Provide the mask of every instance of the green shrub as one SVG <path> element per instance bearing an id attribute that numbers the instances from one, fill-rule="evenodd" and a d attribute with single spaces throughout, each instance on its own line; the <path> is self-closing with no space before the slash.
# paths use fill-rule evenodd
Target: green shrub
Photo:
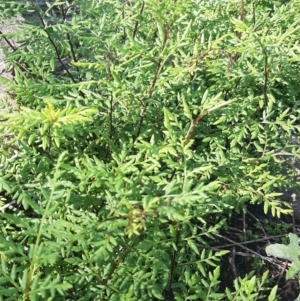
<path id="1" fill-rule="evenodd" d="M 2 266 L 0 273 L 0 299 L 10 300 L 218 300 L 227 296 L 220 284 L 219 259 L 228 251 L 212 252 L 209 246 L 214 234 L 222 228 L 233 211 L 244 210 L 246 203 L 263 203 L 266 210 L 278 215 L 289 211 L 281 206 L 277 190 L 290 182 L 282 173 L 280 158 L 275 154 L 299 128 L 296 122 L 299 116 L 299 22 L 300 4 L 295 0 L 282 4 L 278 1 L 260 1 L 244 2 L 216 0 L 157 0 L 137 1 L 93 0 L 56 1 L 44 12 L 32 1 L 20 2 L 3 0 L 0 5 L 0 18 L 8 18 L 15 14 L 22 14 L 28 19 L 17 33 L 1 37 L 13 37 L 21 45 L 16 49 L 4 48 L 8 66 L 13 68 L 14 80 L 9 83 L 10 92 L 19 106 L 19 110 L 1 114 L 1 139 L 11 137 L 1 148 L 0 190 L 3 203 L 17 202 L 1 214 L 0 250 Z M 270 286 L 265 287 L 267 273 L 260 281 L 251 274 L 235 282 L 236 297 L 229 300 L 256 300 L 269 294 Z M 276 286 L 267 300 L 275 300 Z"/>

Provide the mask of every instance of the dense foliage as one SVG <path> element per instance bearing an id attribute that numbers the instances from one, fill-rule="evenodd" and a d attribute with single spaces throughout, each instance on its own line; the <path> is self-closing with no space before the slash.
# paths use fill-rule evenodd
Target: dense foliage
<path id="1" fill-rule="evenodd" d="M 279 153 L 288 152 L 287 141 L 298 132 L 300 86 L 298 81 L 299 75 L 300 1 L 255 0 L 250 1 L 218 0 L 159 0 L 131 1 L 99 0 L 49 1 L 47 8 L 42 9 L 33 1 L 15 1 L 1 0 L 0 19 L 7 19 L 17 14 L 26 17 L 17 32 L 0 36 L 7 41 L 12 38 L 19 43 L 16 48 L 8 42 L 5 51 L 8 68 L 13 68 L 14 80 L 4 81 L 19 109 L 1 113 L 1 154 L 0 187 L 2 205 L 12 203 L 1 212 L 0 259 L 0 300 L 219 300 L 255 300 L 269 296 L 269 300 L 275 300 L 276 284 L 268 283 L 267 272 L 260 279 L 250 274 L 236 280 L 232 288 L 223 288 L 219 260 L 227 251 L 214 252 L 209 248 L 214 234 L 225 227 L 232 212 L 244 210 L 246 203 L 263 203 L 266 212 L 270 210 L 275 215 L 289 211 L 279 201 L 278 190 L 291 184 L 282 171 Z"/>

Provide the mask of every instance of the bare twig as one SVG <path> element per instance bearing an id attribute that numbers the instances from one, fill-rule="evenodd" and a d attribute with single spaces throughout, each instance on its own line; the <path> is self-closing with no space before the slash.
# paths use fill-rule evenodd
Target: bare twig
<path id="1" fill-rule="evenodd" d="M 235 263 L 236 248 L 234 245 L 233 248 L 232 248 L 230 256 L 229 261 L 233 274 L 234 278 L 237 278 L 238 276 L 238 275 Z"/>
<path id="2" fill-rule="evenodd" d="M 174 250 L 172 256 L 171 254 L 170 272 L 169 280 L 167 286 L 164 291 L 165 298 L 167 298 L 167 300 L 171 300 L 173 296 L 172 295 L 172 281 L 173 281 L 176 264 L 176 259 L 178 251 Z M 176 233 L 175 241 L 174 243 L 178 250 L 178 246 L 180 238 L 181 233 L 181 229 L 177 226 Z"/>
<path id="3" fill-rule="evenodd" d="M 11 48 L 14 52 L 15 51 L 17 50 L 16 46 L 15 48 L 13 44 L 12 46 L 12 43 L 8 40 L 10 39 L 8 39 L 4 36 L 1 37 L 5 40 L 5 41 Z M 0 29 L 0 35 L 4 35 L 4 34 Z"/>
<path id="4" fill-rule="evenodd" d="M 109 134 L 110 139 L 114 138 L 113 137 L 114 128 L 113 121 L 113 94 L 111 93 L 110 97 L 110 101 L 109 116 L 109 121 L 110 125 Z"/>
<path id="5" fill-rule="evenodd" d="M 256 26 L 256 11 L 255 2 L 256 1 L 252 0 L 252 8 L 253 22 L 253 31 Z"/>
<path id="6" fill-rule="evenodd" d="M 234 245 L 238 246 L 244 249 L 250 253 L 254 254 L 257 258 L 258 257 L 263 260 L 266 261 L 270 262 L 272 264 L 276 265 L 277 267 L 280 266 L 280 265 L 276 263 L 276 259 L 267 257 L 268 256 L 264 256 L 246 247 L 241 243 L 236 242 L 226 237 L 216 233 L 213 234 L 218 237 L 228 241 L 230 242 Z"/>
<path id="7" fill-rule="evenodd" d="M 245 213 L 244 211 L 242 215 L 243 219 L 243 236 L 245 242 L 246 240 L 246 226 L 247 228 L 246 221 Z"/>
<path id="8" fill-rule="evenodd" d="M 69 33 L 68 33 L 66 34 L 67 38 L 71 53 L 72 57 L 72 60 L 73 58 L 74 62 L 77 62 L 78 61 L 75 53 L 74 47 L 72 43 L 71 38 Z M 63 22 L 65 22 L 67 18 L 67 12 L 70 7 L 69 6 L 66 10 L 63 5 L 60 5 L 60 10 Z M 77 69 L 78 71 L 78 68 Z"/>
<path id="9" fill-rule="evenodd" d="M 284 273 L 285 272 L 288 265 L 288 261 L 286 261 L 282 267 L 281 271 L 277 280 L 277 283 L 276 284 L 278 285 L 280 280 L 281 280 L 282 277 Z"/>
<path id="10" fill-rule="evenodd" d="M 262 231 L 267 239 L 269 244 L 270 244 L 270 241 L 264 228 L 262 224 L 258 218 L 256 218 L 256 216 L 252 214 L 249 210 L 247 210 L 247 214 L 249 214 L 252 218 L 258 222 Z"/>
<path id="11" fill-rule="evenodd" d="M 11 201 L 10 203 L 6 204 L 1 207 L 0 206 L 0 211 L 3 211 L 7 208 L 11 206 L 17 202 L 15 201 Z"/>
<path id="12" fill-rule="evenodd" d="M 136 20 L 134 29 L 133 34 L 133 38 L 134 40 L 137 33 L 138 27 L 139 22 L 137 21 Z M 139 16 L 142 16 L 144 9 L 145 5 L 145 1 L 143 1 L 142 4 L 140 11 Z"/>
<path id="13" fill-rule="evenodd" d="M 252 243 L 256 243 L 262 241 L 269 241 L 270 239 L 274 239 L 288 236 L 285 234 L 282 235 L 279 235 L 266 237 L 253 240 L 245 241 L 246 242 L 241 242 L 238 244 L 243 245 Z M 219 246 L 212 247 L 213 250 L 217 250 L 226 248 L 231 247 L 237 244 L 234 241 L 233 243 Z M 299 233 L 295 232 L 295 234 L 300 234 L 300 231 Z"/>
<path id="14" fill-rule="evenodd" d="M 184 144 L 185 145 L 187 145 L 191 139 L 193 133 L 197 125 L 200 121 L 208 112 L 209 111 L 203 110 L 193 122 L 192 125 L 188 131 L 186 137 Z"/>
<path id="15" fill-rule="evenodd" d="M 149 100 L 152 98 L 153 94 L 156 84 L 162 65 L 162 59 L 159 59 L 157 63 L 155 73 L 153 78 L 152 83 L 149 90 L 147 98 L 147 102 L 143 107 L 140 117 L 137 133 L 135 137 L 134 141 L 136 141 L 140 134 L 143 122 L 146 115 Z M 163 51 L 164 50 L 168 39 L 170 34 L 171 29 L 171 25 L 168 25 L 168 26 L 165 32 L 164 39 L 162 45 L 161 51 Z"/>
<path id="16" fill-rule="evenodd" d="M 268 57 L 266 49 L 263 48 L 264 60 L 264 77 L 263 92 L 265 104 L 267 104 L 268 98 L 267 91 L 268 93 L 268 71 L 269 73 L 268 66 Z"/>
<path id="17" fill-rule="evenodd" d="M 47 35 L 48 39 L 52 45 L 55 51 L 57 59 L 58 59 L 61 65 L 73 82 L 74 83 L 76 83 L 76 81 L 65 64 L 64 63 L 59 53 L 59 51 L 55 43 L 51 37 L 46 29 L 46 25 L 40 13 L 37 8 L 36 4 L 31 0 L 31 4 L 41 22 L 45 32 Z"/>

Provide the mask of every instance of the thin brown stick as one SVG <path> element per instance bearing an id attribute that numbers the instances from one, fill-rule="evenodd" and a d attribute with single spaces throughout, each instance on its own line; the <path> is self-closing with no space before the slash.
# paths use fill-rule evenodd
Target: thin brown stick
<path id="1" fill-rule="evenodd" d="M 247 210 L 247 214 L 249 214 L 253 219 L 257 221 L 257 223 L 259 223 L 261 229 L 267 239 L 269 244 L 270 244 L 270 241 L 264 228 L 262 224 L 258 218 L 256 218 L 256 216 L 252 214 L 249 210 Z"/>
<path id="2" fill-rule="evenodd" d="M 282 267 L 281 271 L 277 280 L 276 285 L 278 285 L 284 273 L 285 272 L 288 265 L 288 261 L 286 261 Z"/>
<path id="3" fill-rule="evenodd" d="M 170 273 L 169 280 L 167 286 L 164 291 L 165 298 L 166 298 L 169 300 L 173 299 L 172 286 L 172 284 L 174 276 L 176 264 L 176 259 L 178 251 L 174 249 L 173 253 L 171 255 L 170 269 Z M 176 235 L 174 243 L 178 250 L 178 248 L 181 232 L 181 229 L 177 226 L 176 233 Z"/>
<path id="4" fill-rule="evenodd" d="M 186 138 L 184 142 L 184 146 L 186 146 L 190 141 L 193 133 L 197 125 L 200 121 L 208 112 L 209 111 L 203 110 L 193 122 L 192 125 L 188 131 L 186 135 Z M 175 168 L 172 173 L 169 180 L 170 182 L 173 179 L 176 173 L 177 169 Z M 177 161 L 179 162 L 181 160 L 182 156 L 182 154 L 180 154 Z"/>
<path id="5" fill-rule="evenodd" d="M 263 47 L 264 61 L 264 76 L 263 93 L 264 97 L 265 105 L 267 105 L 268 99 L 268 94 L 267 96 L 268 88 L 268 71 L 269 73 L 268 66 L 268 56 L 266 51 Z"/>
<path id="6" fill-rule="evenodd" d="M 16 52 L 17 48 L 13 46 L 13 44 L 8 40 L 10 39 L 7 39 L 4 35 L 3 37 L 4 33 L 0 30 L 0 35 L 2 35 L 2 37 L 5 41 L 11 48 L 14 52 L 15 50 Z"/>
<path id="7" fill-rule="evenodd" d="M 156 84 L 161 68 L 162 60 L 161 58 L 157 63 L 154 76 L 149 90 L 148 95 L 146 99 L 147 103 L 144 105 L 141 113 L 139 122 L 138 127 L 137 133 L 135 137 L 134 142 L 136 141 L 140 134 L 142 126 L 148 107 L 148 103 L 151 98 L 152 98 L 153 94 Z M 162 51 L 164 50 L 168 39 L 170 34 L 171 29 L 171 25 L 168 25 L 167 29 L 165 33 L 163 42 L 161 50 Z"/>
<path id="8" fill-rule="evenodd" d="M 113 94 L 111 93 L 110 97 L 110 101 L 109 116 L 109 125 L 110 123 L 109 136 L 111 140 L 113 137 L 114 128 L 113 121 Z"/>
<path id="9" fill-rule="evenodd" d="M 136 20 L 134 29 L 133 34 L 133 38 L 134 40 L 137 33 L 139 22 L 137 21 Z M 143 1 L 142 4 L 140 11 L 139 16 L 142 16 L 144 9 L 145 5 L 145 1 Z"/>
<path id="10" fill-rule="evenodd" d="M 255 0 L 252 0 L 252 8 L 253 22 L 253 30 L 256 26 L 256 9 Z"/>
<path id="11" fill-rule="evenodd" d="M 72 43 L 70 33 L 68 33 L 66 34 L 67 40 L 70 48 L 72 59 L 73 57 L 74 62 L 76 62 L 78 61 L 75 53 L 74 47 Z M 60 10 L 63 22 L 65 22 L 67 18 L 67 12 L 70 7 L 69 6 L 66 10 L 63 5 L 60 5 Z M 79 72 L 78 68 L 77 69 Z"/>
<path id="12" fill-rule="evenodd" d="M 241 242 L 238 244 L 243 245 L 252 243 L 256 243 L 262 241 L 270 241 L 268 240 L 284 237 L 288 236 L 285 234 L 281 235 L 279 235 L 266 237 L 253 240 L 245 241 L 246 242 Z M 219 246 L 212 247 L 212 249 L 216 249 L 217 250 L 229 247 L 236 245 L 236 244 L 234 241 L 233 243 Z M 296 233 L 294 234 L 300 234 L 300 232 Z"/>
<path id="13" fill-rule="evenodd" d="M 245 5 L 244 0 L 241 0 L 241 6 L 239 14 L 239 17 L 240 21 L 244 21 L 245 7 Z M 241 39 L 241 32 L 238 33 L 238 38 Z"/>
<path id="14" fill-rule="evenodd" d="M 11 206 L 16 203 L 16 201 L 13 201 L 9 202 L 10 203 L 4 205 L 0 207 L 0 211 L 3 211 L 7 208 Z"/>
<path id="15" fill-rule="evenodd" d="M 200 113 L 197 118 L 193 121 L 193 123 L 188 132 L 186 136 L 186 139 L 184 143 L 184 146 L 188 144 L 191 139 L 193 133 L 197 125 L 200 121 L 200 120 L 209 112 L 205 110 L 201 112 Z"/>
<path id="16" fill-rule="evenodd" d="M 278 266 L 279 265 L 275 263 L 276 261 L 275 259 L 264 256 L 246 247 L 241 243 L 236 242 L 226 237 L 216 233 L 213 234 L 218 237 L 228 241 L 232 243 L 232 244 L 240 247 L 244 249 L 250 253 L 254 254 L 256 256 L 265 261 L 267 261 Z"/>
<path id="17" fill-rule="evenodd" d="M 247 228 L 245 213 L 244 211 L 242 215 L 243 219 L 243 235 L 244 241 L 248 240 L 246 238 L 246 226 Z"/>
<path id="18" fill-rule="evenodd" d="M 231 251 L 229 261 L 233 274 L 234 278 L 237 278 L 238 276 L 238 275 L 235 262 L 236 248 L 234 245 Z"/>
<path id="19" fill-rule="evenodd" d="M 59 51 L 55 43 L 51 37 L 46 29 L 46 25 L 40 13 L 37 8 L 37 5 L 31 0 L 30 2 L 37 15 L 41 22 L 44 30 L 47 36 L 49 41 L 53 47 L 57 58 L 61 65 L 73 82 L 74 83 L 76 83 L 76 81 L 72 75 L 67 67 L 62 60 L 61 55 L 60 57 Z"/>

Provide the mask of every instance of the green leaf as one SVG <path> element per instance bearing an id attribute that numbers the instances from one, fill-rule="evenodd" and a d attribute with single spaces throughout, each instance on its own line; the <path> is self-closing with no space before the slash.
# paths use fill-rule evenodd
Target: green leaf
<path id="1" fill-rule="evenodd" d="M 169 115 L 170 117 L 170 113 L 165 107 L 164 110 L 164 125 L 165 127 L 168 131 L 169 132 L 171 131 L 170 122 Z"/>
<path id="2" fill-rule="evenodd" d="M 204 105 L 206 103 L 208 94 L 209 93 L 209 89 L 207 89 L 204 93 L 202 97 L 201 104 Z"/>
<path id="3" fill-rule="evenodd" d="M 272 244 L 266 247 L 266 252 L 269 257 L 271 255 L 279 258 L 288 260 L 292 262 L 292 264 L 287 273 L 286 278 L 289 279 L 293 278 L 296 274 L 300 272 L 300 259 L 299 261 L 300 252 L 298 243 L 299 239 L 297 235 L 290 232 L 289 237 L 290 241 L 289 245 L 277 244 Z"/>
<path id="4" fill-rule="evenodd" d="M 275 301 L 277 297 L 277 293 L 278 287 L 277 285 L 273 287 L 268 297 L 268 301 Z"/>
<path id="5" fill-rule="evenodd" d="M 191 120 L 192 120 L 192 115 L 190 111 L 189 107 L 183 95 L 181 95 L 181 98 L 183 103 L 184 113 L 187 118 Z M 178 97 L 179 98 L 180 98 L 179 94 Z"/>

